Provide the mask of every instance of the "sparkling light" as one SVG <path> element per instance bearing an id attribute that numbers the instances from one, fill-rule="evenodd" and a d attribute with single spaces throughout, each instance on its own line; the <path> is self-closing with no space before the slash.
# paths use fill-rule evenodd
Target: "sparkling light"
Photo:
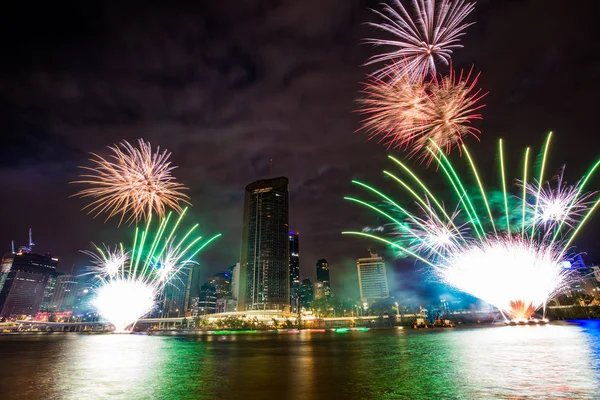
<path id="1" fill-rule="evenodd" d="M 473 11 L 476 3 L 468 3 L 463 0 L 450 1 L 446 0 L 412 0 L 412 10 L 407 9 L 399 0 L 393 0 L 393 6 L 385 3 L 381 11 L 374 10 L 384 21 L 380 23 L 368 23 L 372 26 L 392 36 L 391 38 L 370 38 L 365 41 L 376 46 L 390 47 L 391 51 L 385 51 L 370 58 L 365 64 L 385 64 L 375 72 L 375 76 L 382 77 L 388 75 L 407 75 L 411 80 L 416 81 L 423 79 L 426 75 L 436 76 L 436 61 L 448 66 L 453 49 L 462 47 L 460 39 L 464 32 L 473 23 L 464 23 L 465 18 Z M 403 59 L 403 67 L 399 72 L 393 68 L 394 64 Z"/>
<path id="2" fill-rule="evenodd" d="M 106 246 L 102 249 L 95 245 L 95 252 L 84 251 L 91 259 L 90 274 L 93 274 L 96 280 L 93 303 L 101 315 L 114 325 L 116 332 L 130 332 L 138 319 L 142 318 L 152 310 L 159 295 L 166 285 L 177 284 L 179 272 L 186 266 L 196 262 L 192 259 L 205 247 L 221 235 L 219 234 L 203 241 L 201 237 L 195 236 L 196 224 L 178 239 L 177 229 L 187 209 L 184 209 L 173 226 L 169 228 L 170 214 L 162 220 L 154 233 L 150 229 L 150 219 L 147 224 L 146 229 L 140 232 L 136 228 L 136 233 L 131 253 L 126 252 L 121 245 L 113 250 Z"/>
<path id="3" fill-rule="evenodd" d="M 364 115 L 363 127 L 370 139 L 375 138 L 384 143 L 390 148 L 408 148 L 410 156 L 419 155 L 430 162 L 434 157 L 427 150 L 432 140 L 448 154 L 453 147 L 461 145 L 467 136 L 478 138 L 479 130 L 472 125 L 473 121 L 482 119 L 479 110 L 485 106 L 481 101 L 487 93 L 481 93 L 481 89 L 476 88 L 479 75 L 471 79 L 471 71 L 467 74 L 450 72 L 449 76 L 435 78 L 429 81 L 410 82 L 406 75 L 399 75 L 394 81 L 375 78 L 365 85 L 362 98 L 358 101 L 361 106 L 358 112 Z"/>
<path id="4" fill-rule="evenodd" d="M 116 333 L 125 333 L 130 332 L 133 328 L 132 324 L 152 310 L 155 304 L 155 300 L 158 294 L 156 287 L 146 282 L 142 279 L 116 279 L 99 286 L 95 293 L 95 297 L 92 302 L 100 314 L 106 317 L 114 325 Z"/>
<path id="5" fill-rule="evenodd" d="M 126 218 L 126 222 L 136 222 L 149 219 L 152 212 L 164 217 L 166 208 L 171 208 L 179 212 L 183 211 L 178 202 L 188 203 L 188 196 L 181 192 L 187 188 L 175 181 L 172 172 L 176 167 L 171 165 L 169 158 L 171 154 L 166 151 L 160 152 L 159 146 L 153 154 L 150 142 L 139 139 L 137 148 L 125 140 L 120 143 L 109 148 L 113 154 L 109 158 L 105 158 L 93 153 L 90 160 L 94 165 L 90 167 L 81 167 L 85 172 L 79 175 L 80 179 L 72 183 L 90 185 L 90 188 L 79 191 L 75 196 L 92 199 L 91 203 L 83 208 L 95 216 L 107 213 L 107 220 L 116 215 L 121 215 L 120 223 Z"/>
<path id="6" fill-rule="evenodd" d="M 447 261 L 438 260 L 438 274 L 445 283 L 482 300 L 498 308 L 515 319 L 528 318 L 548 300 L 568 289 L 571 282 L 570 271 L 563 269 L 561 265 L 560 250 L 519 236 L 511 237 L 491 237 L 484 243 L 478 243 L 460 248 L 456 248 L 447 255 Z"/>
<path id="7" fill-rule="evenodd" d="M 411 179 L 413 185 L 386 170 L 385 175 L 394 179 L 417 203 L 421 211 L 416 215 L 400 205 L 389 196 L 366 184 L 357 181 L 353 182 L 377 197 L 379 202 L 385 201 L 387 208 L 350 197 L 345 198 L 370 209 L 387 218 L 396 228 L 394 241 L 366 232 L 343 232 L 379 240 L 397 249 L 399 255 L 412 257 L 430 266 L 439 279 L 451 286 L 485 301 L 499 309 L 505 317 L 519 320 L 529 318 L 550 300 L 568 290 L 573 278 L 573 270 L 564 268 L 565 262 L 573 256 L 571 246 L 578 232 L 600 204 L 600 199 L 590 200 L 594 193 L 585 192 L 585 186 L 600 165 L 600 161 L 596 162 L 579 183 L 572 187 L 563 185 L 562 172 L 557 178 L 538 186 L 543 180 L 551 133 L 543 147 L 538 179 L 531 184 L 527 182 L 528 172 L 529 148 L 525 153 L 523 181 L 517 191 L 522 197 L 510 196 L 507 189 L 502 139 L 499 143 L 500 185 L 503 189 L 500 209 L 491 208 L 483 183 L 466 146 L 462 148 L 469 162 L 479 195 L 475 197 L 465 187 L 463 180 L 435 141 L 431 140 L 430 152 L 450 185 L 450 192 L 455 194 L 456 212 L 450 215 L 445 210 L 444 204 L 436 198 L 424 182 L 409 168 L 391 155 L 390 157 Z"/>

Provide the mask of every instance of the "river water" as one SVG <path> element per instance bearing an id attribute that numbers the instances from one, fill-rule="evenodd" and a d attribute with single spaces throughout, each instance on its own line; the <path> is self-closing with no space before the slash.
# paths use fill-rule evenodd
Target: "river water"
<path id="1" fill-rule="evenodd" d="M 396 330 L 337 333 L 272 334 L 268 333 L 202 336 L 162 336 L 87 334 L 8 335 L 0 337 L 0 399 L 304 399 L 470 399 L 571 398 L 600 399 L 600 322 L 583 322 L 577 325 L 559 325 L 520 327 L 497 327 L 444 330 Z"/>

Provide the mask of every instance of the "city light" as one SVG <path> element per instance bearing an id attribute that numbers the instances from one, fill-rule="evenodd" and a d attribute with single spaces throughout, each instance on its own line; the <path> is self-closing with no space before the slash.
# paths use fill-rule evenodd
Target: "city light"
<path id="1" fill-rule="evenodd" d="M 590 201 L 594 193 L 585 191 L 586 185 L 600 164 L 596 162 L 579 182 L 573 186 L 565 186 L 562 180 L 562 169 L 553 187 L 552 181 L 544 181 L 548 150 L 552 135 L 550 133 L 541 152 L 541 165 L 534 184 L 529 184 L 529 149 L 525 151 L 523 178 L 513 195 L 507 189 L 503 147 L 503 141 L 499 140 L 500 193 L 486 192 L 475 163 L 466 146 L 462 146 L 475 181 L 472 188 L 467 189 L 451 162 L 440 150 L 435 142 L 431 140 L 429 149 L 455 196 L 456 212 L 448 213 L 445 206 L 450 203 L 438 199 L 429 188 L 411 169 L 393 156 L 388 157 L 408 176 L 404 179 L 389 171 L 383 171 L 415 200 L 418 212 L 414 213 L 401 206 L 390 197 L 373 187 L 358 181 L 353 182 L 380 201 L 385 201 L 387 207 L 350 197 L 346 199 L 366 207 L 389 220 L 395 228 L 391 239 L 363 232 L 343 232 L 379 240 L 395 248 L 400 256 L 413 258 L 429 266 L 436 276 L 448 285 L 474 296 L 498 308 L 507 320 L 530 318 L 539 308 L 545 313 L 545 307 L 549 300 L 567 291 L 574 278 L 572 271 L 564 266 L 572 251 L 571 246 L 581 228 L 600 204 L 600 200 Z M 489 201 L 494 196 L 495 203 Z"/>
<path id="2" fill-rule="evenodd" d="M 130 332 L 138 319 L 149 313 L 154 307 L 159 293 L 168 285 L 178 285 L 177 277 L 181 269 L 192 263 L 195 256 L 205 247 L 222 234 L 218 234 L 202 242 L 202 236 L 196 236 L 197 223 L 183 235 L 176 231 L 188 209 L 184 209 L 174 224 L 169 224 L 172 213 L 160 221 L 158 228 L 153 232 L 150 217 L 144 230 L 139 231 L 137 227 L 131 252 L 125 251 L 122 245 L 116 246 L 112 249 L 104 245 L 104 250 L 97 246 L 94 252 L 89 251 L 83 252 L 90 256 L 92 264 L 89 268 L 89 273 L 94 275 L 96 282 L 93 302 L 99 313 L 115 326 L 115 332 Z"/>

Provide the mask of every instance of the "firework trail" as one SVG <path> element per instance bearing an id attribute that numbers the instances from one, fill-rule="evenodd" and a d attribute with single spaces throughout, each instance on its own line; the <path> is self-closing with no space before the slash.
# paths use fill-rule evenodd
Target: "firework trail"
<path id="1" fill-rule="evenodd" d="M 472 23 L 463 22 L 468 15 L 473 11 L 476 3 L 468 3 L 463 0 L 450 1 L 446 0 L 412 0 L 412 10 L 407 9 L 399 0 L 393 0 L 394 7 L 384 3 L 381 11 L 374 10 L 384 21 L 380 23 L 368 23 L 372 26 L 391 35 L 390 39 L 371 38 L 365 41 L 378 47 L 387 46 L 393 49 L 388 52 L 383 52 L 372 57 L 365 64 L 384 64 L 373 74 L 379 77 L 399 74 L 408 76 L 411 81 L 419 81 L 428 75 L 436 76 L 436 61 L 448 66 L 453 49 L 462 47 L 460 39 L 464 32 Z M 399 71 L 395 70 L 393 66 L 398 60 L 403 60 L 403 68 Z"/>
<path id="2" fill-rule="evenodd" d="M 83 208 L 95 217 L 103 213 L 107 214 L 107 220 L 116 215 L 121 215 L 119 224 L 126 218 L 126 222 L 136 222 L 149 219 L 152 213 L 156 213 L 159 217 L 164 217 L 166 208 L 170 208 L 180 213 L 183 209 L 178 202 L 189 203 L 188 196 L 181 192 L 186 189 L 182 184 L 176 182 L 171 172 L 177 167 L 171 165 L 169 158 L 171 154 L 165 150 L 161 152 L 159 146 L 153 154 L 150 142 L 139 139 L 137 148 L 125 140 L 109 148 L 112 153 L 108 159 L 93 153 L 90 160 L 94 165 L 90 167 L 80 167 L 84 172 L 79 175 L 80 180 L 71 183 L 90 185 L 91 187 L 77 192 L 75 196 L 92 199 L 91 203 Z"/>
<path id="3" fill-rule="evenodd" d="M 385 207 L 351 197 L 345 198 L 362 205 L 385 217 L 397 228 L 393 240 L 363 232 L 342 232 L 348 234 L 364 236 L 384 242 L 398 250 L 400 254 L 410 256 L 430 266 L 435 274 L 445 283 L 497 307 L 507 319 L 528 319 L 550 300 L 568 290 L 574 278 L 571 271 L 561 266 L 569 257 L 570 246 L 583 225 L 600 204 L 600 199 L 590 200 L 595 194 L 583 190 L 600 165 L 597 161 L 576 185 L 568 187 L 563 180 L 563 169 L 557 177 L 546 182 L 544 178 L 551 133 L 543 148 L 538 177 L 529 176 L 530 148 L 525 151 L 522 180 L 517 182 L 517 194 L 510 194 L 505 174 L 503 142 L 499 140 L 500 178 L 503 208 L 500 213 L 492 208 L 478 170 L 466 146 L 462 145 L 478 190 L 478 198 L 466 190 L 462 179 L 436 143 L 432 139 L 429 150 L 456 196 L 456 211 L 450 215 L 441 201 L 437 199 L 425 183 L 409 168 L 393 156 L 389 156 L 408 178 L 403 178 L 384 170 L 385 175 L 397 183 L 413 197 L 420 211 L 413 213 L 376 188 L 357 181 L 352 182 L 385 203 Z"/>
<path id="4" fill-rule="evenodd" d="M 364 96 L 358 101 L 361 106 L 359 112 L 365 116 L 362 129 L 366 131 L 370 139 L 375 138 L 386 144 L 388 148 L 408 148 L 410 157 L 418 155 L 429 163 L 433 160 L 436 153 L 427 151 L 432 140 L 448 154 L 455 147 L 460 147 L 465 137 L 472 136 L 478 139 L 479 130 L 472 125 L 472 121 L 483 119 L 479 111 L 484 105 L 480 102 L 487 94 L 476 88 L 479 75 L 471 79 L 471 71 L 467 74 L 457 74 L 451 70 L 449 76 L 435 78 L 429 81 L 418 81 L 412 82 L 404 75 L 398 75 L 399 79 L 391 80 L 373 78 L 365 86 L 362 92 Z"/>
<path id="5" fill-rule="evenodd" d="M 156 231 L 151 231 L 151 216 L 148 220 L 144 230 L 136 230 L 133 246 L 131 252 L 125 251 L 122 245 L 112 248 L 105 246 L 103 248 L 96 246 L 94 251 L 83 251 L 92 259 L 88 274 L 93 275 L 96 281 L 94 303 L 99 313 L 115 326 L 115 332 L 128 332 L 132 330 L 137 320 L 149 313 L 155 306 L 157 298 L 166 285 L 173 284 L 182 268 L 194 263 L 193 258 L 205 247 L 222 234 L 218 234 L 202 242 L 202 236 L 196 236 L 197 223 L 180 238 L 176 231 L 187 209 L 184 209 L 172 227 L 169 223 L 172 213 L 168 214 L 166 218 L 162 219 Z"/>

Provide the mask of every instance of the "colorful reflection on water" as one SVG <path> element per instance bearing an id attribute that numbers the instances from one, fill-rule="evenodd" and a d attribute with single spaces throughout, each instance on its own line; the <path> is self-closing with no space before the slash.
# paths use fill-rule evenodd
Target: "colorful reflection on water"
<path id="1" fill-rule="evenodd" d="M 562 325 L 458 329 L 441 331 L 406 330 L 335 333 L 305 332 L 293 335 L 260 334 L 180 337 L 128 335 L 96 335 L 62 334 L 0 337 L 0 353 L 2 369 L 0 376 L 0 394 L 7 399 L 43 398 L 50 399 L 243 399 L 263 398 L 308 399 L 335 398 L 355 399 L 506 398 L 600 398 L 600 322 L 581 321 L 578 325 Z"/>

